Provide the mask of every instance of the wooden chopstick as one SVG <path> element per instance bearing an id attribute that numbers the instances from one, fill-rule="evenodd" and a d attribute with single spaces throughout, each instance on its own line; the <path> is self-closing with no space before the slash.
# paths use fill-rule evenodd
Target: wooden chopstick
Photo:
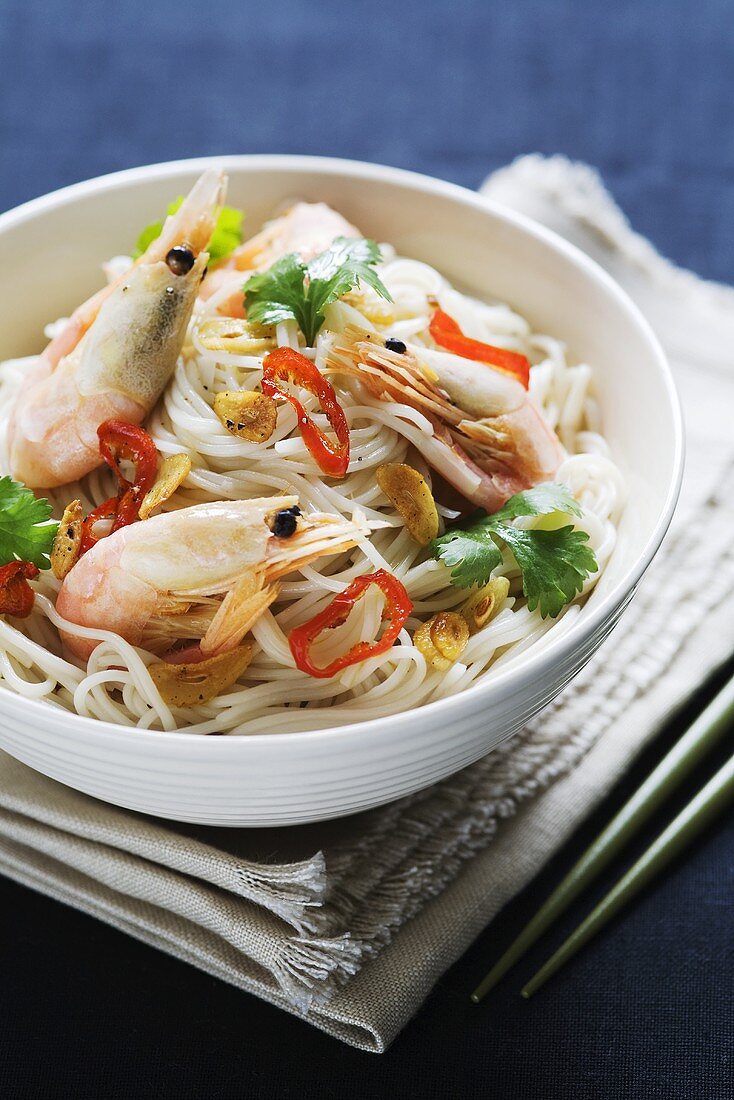
<path id="1" fill-rule="evenodd" d="M 686 847 L 694 840 L 713 819 L 734 801 L 734 756 L 732 756 L 661 834 L 588 916 L 522 989 L 522 996 L 528 998 L 536 991 L 571 958 Z"/>
<path id="2" fill-rule="evenodd" d="M 679 786 L 703 757 L 721 738 L 734 721 L 734 678 L 732 678 L 704 710 L 597 838 L 591 844 L 519 935 L 472 993 L 471 1000 L 477 1005 L 482 999 L 587 886 L 591 884 L 658 808 Z M 695 821 L 688 827 L 695 828 Z"/>

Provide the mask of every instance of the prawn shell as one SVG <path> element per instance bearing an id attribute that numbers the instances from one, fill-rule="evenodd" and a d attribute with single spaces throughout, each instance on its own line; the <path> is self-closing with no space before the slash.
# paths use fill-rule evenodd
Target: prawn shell
<path id="1" fill-rule="evenodd" d="M 174 592 L 180 595 L 212 595 L 225 592 L 247 571 L 263 567 L 269 558 L 269 543 L 273 537 L 266 520 L 280 508 L 294 506 L 299 501 L 296 496 L 215 502 L 161 514 L 132 527 L 121 549 L 120 566 L 125 572 L 150 586 L 156 592 Z"/>
<path id="2" fill-rule="evenodd" d="M 119 529 L 96 543 L 76 564 L 64 580 L 56 600 L 56 609 L 69 625 L 61 634 L 75 656 L 86 660 L 95 648 L 99 634 L 87 639 L 74 631 L 76 625 L 101 633 L 114 632 L 130 643 L 166 653 L 179 640 L 198 638 L 208 652 L 234 647 L 278 593 L 273 581 L 325 555 L 335 555 L 357 544 L 371 530 L 362 514 L 356 511 L 353 520 L 316 512 L 300 520 L 293 535 L 275 536 L 271 526 L 278 511 L 296 507 L 299 498 L 293 494 L 273 497 L 214 502 L 169 511 Z"/>
<path id="3" fill-rule="evenodd" d="M 175 276 L 163 261 L 133 268 L 123 284 L 106 299 L 79 349 L 80 357 L 77 372 L 77 387 L 82 397 L 116 392 L 134 400 L 146 410 L 152 407 L 172 373 L 181 349 L 209 254 L 203 252 L 198 256 L 189 272 L 182 276 Z"/>
<path id="4" fill-rule="evenodd" d="M 214 228 L 216 207 L 223 199 L 226 180 L 218 170 L 205 171 L 177 212 L 166 219 L 161 233 L 129 268 L 79 306 L 43 352 L 17 396 L 7 438 L 10 471 L 16 479 L 33 488 L 52 488 L 76 481 L 101 464 L 96 428 L 104 421 L 113 417 L 140 424 L 163 390 L 175 368 L 208 259 L 205 249 Z M 199 253 L 188 274 L 175 275 L 164 260 L 175 244 Z"/>

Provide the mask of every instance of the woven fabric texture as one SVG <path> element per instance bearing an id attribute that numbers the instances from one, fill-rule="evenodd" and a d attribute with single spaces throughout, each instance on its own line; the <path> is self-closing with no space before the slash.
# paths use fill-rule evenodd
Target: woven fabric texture
<path id="1" fill-rule="evenodd" d="M 680 515 L 634 602 L 598 655 L 556 702 L 515 739 L 472 767 L 425 792 L 344 822 L 278 832 L 190 829 L 108 807 L 37 775 L 8 757 L 0 755 L 0 870 L 288 1009 L 357 1047 L 382 1051 L 419 1006 L 432 985 L 508 898 L 519 890 L 604 794 L 669 714 L 727 654 L 734 640 L 734 623 L 720 610 L 734 591 L 733 518 L 725 503 L 734 487 L 733 458 L 724 411 L 732 404 L 734 377 L 725 360 L 704 354 L 690 334 L 705 331 L 718 341 L 730 328 L 734 293 L 672 269 L 631 231 L 591 171 L 563 160 L 531 157 L 490 178 L 485 190 L 547 222 L 597 257 L 636 297 L 667 345 L 683 392 L 705 373 L 710 403 L 699 403 L 688 426 L 689 464 Z M 676 591 L 676 614 L 669 613 L 672 589 Z"/>

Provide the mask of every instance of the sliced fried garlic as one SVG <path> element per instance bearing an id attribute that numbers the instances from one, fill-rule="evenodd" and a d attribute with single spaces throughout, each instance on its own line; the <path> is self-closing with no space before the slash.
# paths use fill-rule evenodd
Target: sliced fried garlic
<path id="1" fill-rule="evenodd" d="M 189 455 L 185 453 L 177 453 L 166 457 L 162 463 L 155 482 L 143 499 L 139 511 L 139 517 L 142 521 L 148 518 L 154 509 L 162 504 L 171 497 L 185 480 L 190 472 L 192 465 Z"/>
<path id="2" fill-rule="evenodd" d="M 277 406 L 271 397 L 257 391 L 223 391 L 216 395 L 213 406 L 216 414 L 225 428 L 232 434 L 250 442 L 259 443 L 267 441 L 274 432 L 277 422 Z"/>
<path id="3" fill-rule="evenodd" d="M 469 638 L 469 628 L 463 616 L 455 612 L 445 611 L 438 613 L 416 630 L 412 640 L 426 660 L 430 667 L 443 671 L 448 669 L 454 661 L 458 659 L 465 648 Z"/>
<path id="4" fill-rule="evenodd" d="M 401 515 L 409 532 L 415 541 L 425 547 L 438 533 L 438 515 L 434 499 L 427 483 L 421 474 L 411 466 L 401 463 L 387 463 L 378 467 L 376 474 L 378 485 Z"/>
<path id="5" fill-rule="evenodd" d="M 200 326 L 198 332 L 200 341 L 207 350 L 232 352 L 237 354 L 258 355 L 276 346 L 275 339 L 269 334 L 271 330 L 262 326 L 253 324 L 243 319 L 228 317 L 207 319 Z"/>
<path id="6" fill-rule="evenodd" d="M 55 537 L 50 558 L 53 573 L 60 580 L 64 579 L 79 558 L 82 536 L 83 515 L 81 501 L 77 499 L 67 505 L 64 512 Z"/>
<path id="7" fill-rule="evenodd" d="M 471 634 L 477 633 L 481 629 L 496 616 L 508 594 L 510 585 L 506 577 L 501 576 L 492 579 L 484 586 L 473 594 L 461 608 L 461 613 L 466 621 Z"/>
<path id="8" fill-rule="evenodd" d="M 175 664 L 164 661 L 151 664 L 148 670 L 165 703 L 170 706 L 180 708 L 191 707 L 211 700 L 233 685 L 252 660 L 254 645 L 248 642 L 228 651 L 195 663 L 185 664 Z"/>

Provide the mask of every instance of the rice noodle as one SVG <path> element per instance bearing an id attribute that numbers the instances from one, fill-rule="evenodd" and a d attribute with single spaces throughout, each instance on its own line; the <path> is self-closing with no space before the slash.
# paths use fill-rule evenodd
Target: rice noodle
<path id="1" fill-rule="evenodd" d="M 498 571 L 510 579 L 512 592 L 500 614 L 471 639 L 460 659 L 446 673 L 431 669 L 411 639 L 416 627 L 436 611 L 460 606 L 468 592 L 450 585 L 448 570 L 414 543 L 376 483 L 375 472 L 380 463 L 410 460 L 430 479 L 430 471 L 410 445 L 433 434 L 431 424 L 421 412 L 404 403 L 378 401 L 355 378 L 331 378 L 350 424 L 351 458 L 349 473 L 342 481 L 325 481 L 300 438 L 290 404 L 279 407 L 277 429 L 268 443 L 249 443 L 227 433 L 211 408 L 215 393 L 227 389 L 257 388 L 261 379 L 260 357 L 207 351 L 197 335 L 201 321 L 212 314 L 227 288 L 212 297 L 193 319 L 175 374 L 146 425 L 163 455 L 186 450 L 194 463 L 190 477 L 165 507 L 178 508 L 200 502 L 271 495 L 284 491 L 297 494 L 302 508 L 352 516 L 356 509 L 387 524 L 350 552 L 319 560 L 286 577 L 278 601 L 253 627 L 256 655 L 234 687 L 205 705 L 175 711 L 166 705 L 146 670 L 154 657 L 107 631 L 84 669 L 65 654 L 57 628 L 86 637 L 101 635 L 62 621 L 53 604 L 60 583 L 47 571 L 34 584 L 39 597 L 28 620 L 0 622 L 0 682 L 11 691 L 99 719 L 154 729 L 243 734 L 305 730 L 376 718 L 454 694 L 568 628 L 611 555 L 626 489 L 601 432 L 599 407 L 593 393 L 593 367 L 568 363 L 562 342 L 533 332 L 526 321 L 506 305 L 481 303 L 451 288 L 436 270 L 414 260 L 394 257 L 383 264 L 379 273 L 394 298 L 394 316 L 388 327 L 374 324 L 351 302 L 329 307 L 327 326 L 337 329 L 354 322 L 397 338 L 422 340 L 427 327 L 426 294 L 434 295 L 470 336 L 525 353 L 531 360 L 531 394 L 569 453 L 556 478 L 566 483 L 585 511 L 577 526 L 587 531 L 600 565 L 580 597 L 552 621 L 528 610 L 521 593 L 518 568 L 508 553 Z M 382 565 L 405 583 L 415 609 L 393 649 L 326 680 L 313 679 L 296 669 L 287 643 L 287 631 L 317 612 L 353 578 Z M 343 627 L 331 632 L 319 651 L 320 659 L 329 660 L 359 638 L 372 638 L 379 627 L 380 601 L 370 590 Z M 81 482 L 47 493 L 58 517 L 69 500 L 79 496 L 86 511 L 108 497 L 114 489 L 109 471 L 99 468 Z M 7 470 L 4 438 L 13 397 L 34 357 L 0 364 L 0 463 Z M 333 334 L 324 330 L 308 353 L 322 370 Z M 277 325 L 276 343 L 299 347 L 295 323 Z M 314 397 L 304 393 L 303 405 L 323 425 Z M 457 515 L 450 508 L 440 507 L 442 517 Z"/>

